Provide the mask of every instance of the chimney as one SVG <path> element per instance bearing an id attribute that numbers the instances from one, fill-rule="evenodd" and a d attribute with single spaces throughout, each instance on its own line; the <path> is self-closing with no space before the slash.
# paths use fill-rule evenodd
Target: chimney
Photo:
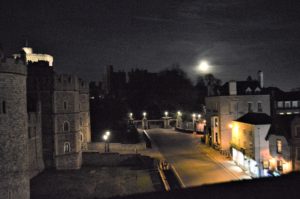
<path id="1" fill-rule="evenodd" d="M 237 86 L 236 81 L 229 81 L 229 95 L 237 95 Z"/>
<path id="2" fill-rule="evenodd" d="M 263 77 L 263 72 L 259 70 L 257 74 L 258 74 L 258 80 L 261 88 L 265 87 L 264 86 Z"/>

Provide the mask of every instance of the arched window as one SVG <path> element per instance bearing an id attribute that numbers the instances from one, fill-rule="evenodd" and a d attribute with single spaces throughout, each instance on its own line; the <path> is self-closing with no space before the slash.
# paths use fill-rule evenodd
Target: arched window
<path id="1" fill-rule="evenodd" d="M 4 101 L 2 101 L 2 113 L 5 114 L 6 114 L 6 102 Z"/>
<path id="2" fill-rule="evenodd" d="M 69 142 L 65 142 L 64 145 L 64 153 L 67 153 L 71 151 L 70 143 Z"/>
<path id="3" fill-rule="evenodd" d="M 69 122 L 65 121 L 63 127 L 63 131 L 67 132 L 70 131 L 70 126 Z"/>

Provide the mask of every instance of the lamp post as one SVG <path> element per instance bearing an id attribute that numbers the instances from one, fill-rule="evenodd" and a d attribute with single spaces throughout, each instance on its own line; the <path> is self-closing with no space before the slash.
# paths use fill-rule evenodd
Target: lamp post
<path id="1" fill-rule="evenodd" d="M 128 117 L 129 115 L 129 124 L 133 124 L 133 113 L 129 113 Z"/>
<path id="2" fill-rule="evenodd" d="M 144 112 L 143 112 L 142 116 L 143 114 L 142 125 L 143 130 L 144 129 L 148 129 L 148 125 L 147 116 L 146 118 L 147 114 L 148 113 Z"/>
<path id="3" fill-rule="evenodd" d="M 192 115 L 192 120 L 193 130 L 195 130 L 196 114 L 194 112 Z"/>
<path id="4" fill-rule="evenodd" d="M 182 114 L 179 110 L 177 113 L 176 124 L 176 128 L 182 128 Z"/>
<path id="5" fill-rule="evenodd" d="M 102 138 L 103 138 L 103 139 L 105 143 L 105 152 L 109 152 L 109 141 L 110 131 L 106 131 Z"/>

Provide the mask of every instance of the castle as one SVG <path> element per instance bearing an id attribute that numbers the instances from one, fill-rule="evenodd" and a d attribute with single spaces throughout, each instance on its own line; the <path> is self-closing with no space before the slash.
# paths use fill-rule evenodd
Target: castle
<path id="1" fill-rule="evenodd" d="M 46 168 L 67 169 L 80 169 L 82 162 L 82 151 L 87 150 L 87 145 L 91 140 L 89 105 L 89 91 L 88 84 L 74 75 L 61 75 L 56 73 L 53 66 L 46 60 L 35 60 L 31 61 L 26 58 L 26 52 L 22 52 L 20 57 L 4 57 L 2 52 L 0 52 L 0 153 L 1 160 L 0 165 L 0 198 L 22 198 L 26 199 L 30 198 L 29 183 L 30 179 L 35 176 Z"/>

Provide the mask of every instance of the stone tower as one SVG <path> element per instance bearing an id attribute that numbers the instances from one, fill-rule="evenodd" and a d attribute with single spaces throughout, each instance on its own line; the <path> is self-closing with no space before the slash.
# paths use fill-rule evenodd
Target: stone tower
<path id="1" fill-rule="evenodd" d="M 82 149 L 83 151 L 88 149 L 88 143 L 92 142 L 91 141 L 91 134 L 90 121 L 89 94 L 89 85 L 85 82 L 83 80 L 79 79 L 79 91 L 80 105 L 79 104 L 80 111 L 80 127 L 81 133 Z"/>
<path id="2" fill-rule="evenodd" d="M 28 148 L 27 121 L 26 82 L 27 70 L 22 61 L 9 58 L 5 59 L 3 57 L 0 61 L 0 198 L 19 199 L 19 198 L 26 199 L 30 198 L 28 167 L 28 153 L 27 146 Z"/>
<path id="3" fill-rule="evenodd" d="M 78 169 L 81 167 L 82 159 L 81 139 L 80 124 L 80 111 L 79 86 L 79 82 L 77 77 L 72 75 L 55 75 L 54 80 L 53 102 L 53 106 L 54 136 L 54 148 L 55 150 L 54 155 L 55 161 L 55 165 L 57 169 Z"/>

